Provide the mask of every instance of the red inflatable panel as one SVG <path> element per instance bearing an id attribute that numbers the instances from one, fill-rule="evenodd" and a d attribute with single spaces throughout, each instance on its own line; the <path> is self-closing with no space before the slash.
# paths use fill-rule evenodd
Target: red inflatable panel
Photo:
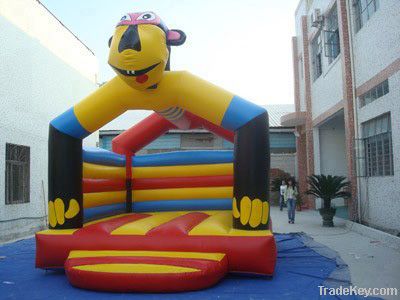
<path id="1" fill-rule="evenodd" d="M 233 143 L 234 141 L 234 132 L 232 131 L 227 130 L 208 121 L 204 119 L 189 112 L 185 112 L 185 116 L 187 116 L 191 121 L 191 127 L 192 129 L 200 127 L 203 127 L 211 132 L 212 132 L 221 137 Z"/>
<path id="2" fill-rule="evenodd" d="M 84 178 L 83 181 L 83 193 L 103 192 L 112 191 L 122 191 L 126 189 L 126 185 L 125 180 L 121 179 L 94 179 Z"/>
<path id="3" fill-rule="evenodd" d="M 143 120 L 119 135 L 112 140 L 112 151 L 124 155 L 130 155 L 137 152 L 157 138 L 171 129 L 175 129 L 176 126 L 157 113 L 154 113 Z M 234 139 L 234 132 L 225 129 L 187 111 L 186 110 L 185 116 L 190 122 L 190 129 L 202 127 L 229 141 L 233 143 Z"/>
<path id="4" fill-rule="evenodd" d="M 212 253 L 196 253 L 147 251 L 72 251 L 65 264 L 65 270 L 70 283 L 76 287 L 100 291 L 121 292 L 178 292 L 202 289 L 212 286 L 226 275 L 228 268 L 227 258 L 224 254 Z"/>
<path id="5" fill-rule="evenodd" d="M 222 176 L 209 176 L 187 177 L 163 178 L 138 178 L 132 180 L 132 186 L 134 190 L 151 189 L 174 188 L 202 187 L 233 186 L 233 177 L 234 176 L 230 175 Z"/>
<path id="6" fill-rule="evenodd" d="M 169 130 L 170 129 L 176 128 L 172 123 L 168 121 L 163 117 L 157 114 L 158 113 L 154 113 L 149 116 L 129 129 L 119 135 L 112 140 L 112 150 L 117 153 L 125 155 L 135 153 Z"/>

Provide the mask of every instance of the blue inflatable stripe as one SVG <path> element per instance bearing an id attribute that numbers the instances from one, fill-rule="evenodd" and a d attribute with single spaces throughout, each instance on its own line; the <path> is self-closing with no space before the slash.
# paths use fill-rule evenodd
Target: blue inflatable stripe
<path id="1" fill-rule="evenodd" d="M 90 219 L 107 216 L 119 214 L 125 212 L 125 203 L 119 203 L 115 204 L 107 205 L 84 209 L 84 220 L 86 221 Z"/>
<path id="2" fill-rule="evenodd" d="M 265 109 L 261 107 L 238 96 L 234 96 L 231 101 L 230 105 L 229 105 L 227 110 L 224 115 L 221 125 L 224 128 L 233 131 L 241 127 L 253 119 L 266 111 Z"/>
<path id="3" fill-rule="evenodd" d="M 169 211 L 174 211 L 197 210 L 228 210 L 232 209 L 232 199 L 190 199 L 186 200 L 172 200 L 154 201 L 136 202 L 133 204 L 133 208 L 134 212 L 146 212 Z"/>
<path id="4" fill-rule="evenodd" d="M 83 161 L 89 163 L 105 165 L 112 166 L 125 166 L 125 156 L 118 154 L 112 152 L 104 149 L 98 148 L 83 148 Z"/>
<path id="5" fill-rule="evenodd" d="M 205 164 L 209 164 L 228 163 L 233 162 L 233 151 L 229 150 L 201 150 L 197 151 L 180 151 L 165 153 L 134 156 L 132 160 L 132 166 L 136 167 L 153 166 L 161 166 L 184 165 Z"/>
<path id="6" fill-rule="evenodd" d="M 66 111 L 51 121 L 50 124 L 56 128 L 58 130 L 64 133 L 76 138 L 82 139 L 86 137 L 92 133 L 88 131 L 79 123 L 79 122 L 76 116 L 75 115 L 74 110 L 75 109 L 71 108 Z"/>

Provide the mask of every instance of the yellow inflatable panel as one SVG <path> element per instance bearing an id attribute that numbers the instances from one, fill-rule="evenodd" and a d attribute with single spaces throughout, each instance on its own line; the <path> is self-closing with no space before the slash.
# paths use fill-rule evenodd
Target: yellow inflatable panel
<path id="1" fill-rule="evenodd" d="M 256 230 L 252 231 L 244 230 L 232 229 L 232 211 L 221 211 L 209 217 L 199 224 L 192 229 L 189 233 L 189 235 L 196 236 L 251 236 L 263 236 L 272 235 L 271 230 Z"/>
<path id="2" fill-rule="evenodd" d="M 126 177 L 126 169 L 123 167 L 114 167 L 88 163 L 83 163 L 83 177 L 85 178 L 96 179 L 125 179 Z"/>
<path id="3" fill-rule="evenodd" d="M 222 123 L 222 120 L 234 95 L 233 94 L 214 85 L 186 71 L 181 71 L 181 75 L 179 79 L 179 97 L 177 97 L 178 101 L 178 106 L 196 114 L 197 115 L 213 123 L 218 125 Z M 207 94 L 207 98 L 203 96 Z M 195 91 L 202 91 L 199 93 Z M 190 101 L 186 100 L 190 98 Z"/>
<path id="4" fill-rule="evenodd" d="M 100 272 L 113 273 L 136 273 L 149 274 L 182 273 L 195 272 L 200 271 L 199 269 L 168 265 L 150 264 L 111 264 L 101 264 L 87 265 L 75 266 L 72 268 L 84 271 Z"/>
<path id="5" fill-rule="evenodd" d="M 111 232 L 111 235 L 146 235 L 148 231 L 156 227 L 172 220 L 182 215 L 188 214 L 186 212 L 165 212 L 161 214 L 155 214 L 151 216 L 128 223 L 118 228 Z"/>
<path id="6" fill-rule="evenodd" d="M 133 191 L 133 196 L 134 202 L 139 202 L 157 200 L 169 200 L 192 199 L 199 199 L 232 198 L 233 194 L 233 187 L 211 187 L 207 188 L 177 188 L 165 189 L 143 190 L 139 190 Z"/>
<path id="7" fill-rule="evenodd" d="M 158 111 L 176 106 L 194 113 L 199 116 L 219 126 L 234 96 L 233 94 L 186 71 L 174 71 L 172 72 L 164 72 L 162 79 L 158 84 L 158 89 L 141 91 L 134 88 L 129 87 L 120 76 L 115 77 L 74 106 L 74 112 L 81 125 L 89 132 L 93 132 L 117 117 L 127 110 L 130 109 L 136 110 L 141 109 Z"/>
<path id="8" fill-rule="evenodd" d="M 233 175 L 233 165 L 231 162 L 226 164 L 209 164 L 195 165 L 173 166 L 151 167 L 136 167 L 132 168 L 133 178 L 156 178 L 175 177 L 198 176 L 208 176 L 229 175 Z M 108 177 L 102 177 L 105 178 L 110 178 Z"/>
<path id="9" fill-rule="evenodd" d="M 93 132 L 107 123 L 114 119 L 127 110 L 127 106 L 125 102 L 121 101 L 128 93 L 129 87 L 127 87 L 119 77 L 115 77 L 89 95 L 74 106 L 74 112 L 81 125 L 89 132 Z M 114 101 L 110 100 L 114 98 Z"/>
<path id="10" fill-rule="evenodd" d="M 84 208 L 88 208 L 117 203 L 124 203 L 126 200 L 126 191 L 114 191 L 110 192 L 87 193 L 83 193 L 83 204 Z"/>
<path id="11" fill-rule="evenodd" d="M 204 235 L 205 230 L 208 234 L 217 235 L 227 235 L 232 226 L 232 215 L 231 211 L 221 211 L 209 217 L 202 222 L 198 225 L 193 228 L 189 233 L 189 235 Z"/>
<path id="12" fill-rule="evenodd" d="M 76 231 L 80 229 L 55 229 L 57 230 L 52 229 L 48 229 L 46 230 L 40 231 L 35 234 L 52 235 L 71 235 Z"/>
<path id="13" fill-rule="evenodd" d="M 190 252 L 164 251 L 129 251 L 107 250 L 97 250 L 93 251 L 87 250 L 75 250 L 71 251 L 68 257 L 69 259 L 74 258 L 100 257 L 158 257 L 181 258 L 204 259 L 216 261 L 220 261 L 224 258 L 225 254 L 221 253 L 212 253 Z"/>

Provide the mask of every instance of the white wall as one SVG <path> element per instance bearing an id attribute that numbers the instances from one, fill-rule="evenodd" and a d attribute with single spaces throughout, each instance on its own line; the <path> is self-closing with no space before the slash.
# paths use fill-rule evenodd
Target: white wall
<path id="1" fill-rule="evenodd" d="M 81 72 L 74 66 L 69 65 L 65 59 L 61 59 L 46 47 L 44 40 L 51 40 L 43 38 L 49 32 L 45 30 L 41 37 L 35 35 L 39 31 L 38 27 L 33 31 L 25 32 L 18 26 L 8 20 L 11 10 L 22 3 L 27 5 L 25 17 L 30 19 L 32 23 L 49 21 L 48 13 L 38 12 L 37 1 L 0 1 L 0 14 L 6 14 L 0 16 L 0 26 L 1 30 L 0 39 L 0 116 L 0 174 L 5 174 L 5 143 L 11 143 L 29 146 L 31 155 L 30 194 L 30 203 L 25 204 L 5 205 L 5 181 L 2 175 L 0 182 L 0 221 L 25 217 L 40 217 L 44 215 L 44 208 L 47 203 L 47 152 L 48 128 L 50 120 L 57 116 L 96 88 L 94 80 L 97 69 L 93 66 Z M 22 220 L 13 222 L 0 222 L 0 240 L 13 237 L 17 232 L 28 231 L 39 224 L 41 220 Z M 75 38 L 56 41 L 59 48 L 72 49 L 81 47 L 81 43 Z M 60 23 L 56 23 L 53 29 L 61 32 L 65 30 Z M 83 58 L 91 57 L 95 61 L 94 55 L 85 48 L 86 53 Z M 97 139 L 94 135 L 89 141 L 91 145 Z M 14 19 L 23 19 L 19 14 L 15 13 Z M 78 58 L 81 53 L 74 53 Z M 44 183 L 44 192 L 41 184 Z M 29 31 L 31 28 L 23 28 Z"/>
<path id="2" fill-rule="evenodd" d="M 276 154 L 278 153 L 271 153 L 271 168 L 277 168 L 282 170 L 292 175 L 293 176 L 297 176 L 296 167 L 296 154 L 294 153 L 288 153 L 286 154 L 282 153 Z"/>
<path id="3" fill-rule="evenodd" d="M 320 170 L 321 174 L 343 176 L 347 176 L 346 153 L 345 142 L 345 138 L 344 121 L 343 116 L 340 116 L 328 121 L 324 124 L 319 127 L 319 134 L 320 156 Z"/>
<path id="4" fill-rule="evenodd" d="M 313 73 L 312 56 L 311 41 L 310 39 L 309 52 L 309 61 L 311 85 L 312 105 L 312 117 L 315 118 L 342 100 L 343 96 L 342 87 L 342 69 L 341 54 L 332 62 L 329 65 L 328 58 L 322 55 L 322 68 L 323 72 L 318 79 L 314 81 Z M 314 0 L 307 10 L 306 1 L 302 0 L 300 4 L 295 16 L 296 34 L 298 41 L 298 54 L 302 54 L 304 59 L 302 37 L 301 17 L 307 14 L 309 35 L 307 38 L 314 35 L 318 31 L 316 27 L 311 27 L 311 15 L 315 9 L 320 9 L 322 14 L 326 14 L 331 7 L 332 1 L 324 0 Z M 305 80 L 299 76 L 300 82 L 300 99 L 301 109 L 305 111 Z M 323 33 L 321 33 L 322 43 L 324 43 L 323 37 Z"/>
<path id="5" fill-rule="evenodd" d="M 321 152 L 320 144 L 320 140 L 319 127 L 314 127 L 313 130 L 313 139 L 314 159 L 314 174 L 321 174 L 321 159 L 320 150 Z"/>
<path id="6" fill-rule="evenodd" d="M 381 0 L 379 8 L 357 33 L 353 34 L 353 47 L 355 68 L 356 80 L 356 86 L 359 86 L 374 76 L 394 61 L 399 58 L 400 48 L 400 5 L 398 0 Z"/>
<path id="7" fill-rule="evenodd" d="M 396 231 L 400 231 L 400 161 L 400 71 L 389 78 L 389 93 L 367 105 L 360 109 L 358 113 L 359 117 L 359 124 L 382 114 L 389 112 L 391 113 L 392 138 L 393 148 L 394 176 L 386 176 L 363 178 L 361 181 L 363 192 L 361 204 L 364 220 L 374 226 Z"/>
<path id="8" fill-rule="evenodd" d="M 312 60 L 313 54 L 311 44 L 312 40 L 310 40 L 309 50 L 310 56 L 309 65 L 310 63 L 311 81 L 312 107 L 312 115 L 313 119 L 317 117 L 339 102 L 343 99 L 342 80 L 342 68 L 341 53 L 337 56 L 335 60 L 330 63 L 324 53 L 324 48 L 322 51 L 322 74 L 314 81 Z M 314 9 L 320 9 L 322 14 L 327 14 L 331 8 L 332 1 L 324 0 L 316 0 L 313 1 L 309 11 L 309 15 L 314 12 Z M 309 26 L 309 31 L 311 34 L 317 32 L 317 28 Z M 324 44 L 324 35 L 322 30 L 321 33 L 322 44 Z"/>
<path id="9" fill-rule="evenodd" d="M 332 107 L 343 99 L 342 67 L 341 54 L 328 66 L 328 58 L 323 56 L 323 72 L 318 79 L 317 79 L 311 84 L 312 98 L 312 115 L 314 119 Z"/>
<path id="10" fill-rule="evenodd" d="M 0 0 L 0 14 L 6 18 L 11 23 L 33 39 L 37 40 L 42 45 L 56 56 L 92 82 L 96 82 L 98 64 L 96 58 L 91 50 L 77 39 L 68 29 L 61 24 L 59 20 L 48 11 L 39 1 L 33 0 Z"/>
<path id="11" fill-rule="evenodd" d="M 359 130 L 361 134 L 361 123 L 387 112 L 391 112 L 394 168 L 394 176 L 369 177 L 360 179 L 361 203 L 361 211 L 363 220 L 376 227 L 395 232 L 400 232 L 400 199 L 399 195 L 400 171 L 400 73 L 398 72 L 389 77 L 389 93 L 362 108 L 358 108 L 358 118 Z M 400 57 L 400 6 L 398 0 L 381 0 L 379 8 L 357 33 L 353 33 L 353 46 L 355 70 L 355 82 L 357 87 L 369 80 Z"/>
<path id="12" fill-rule="evenodd" d="M 304 54 L 303 50 L 302 29 L 302 16 L 307 14 L 307 11 L 305 1 L 301 1 L 297 9 L 295 16 L 295 29 L 297 40 L 297 57 L 301 54 L 303 65 L 302 69 L 299 65 L 299 73 L 303 70 L 303 76 L 301 76 L 301 74 L 298 74 L 299 82 L 300 110 L 302 111 L 306 111 L 305 92 L 304 67 Z"/>
<path id="13" fill-rule="evenodd" d="M 345 145 L 345 137 L 343 113 L 342 112 L 335 115 L 333 118 L 329 119 L 319 126 L 313 129 L 314 145 L 314 168 L 315 174 L 346 176 L 347 178 L 347 171 Z M 344 205 L 344 199 L 336 199 L 331 202 L 337 207 Z M 316 208 L 321 208 L 321 200 L 316 198 Z"/>

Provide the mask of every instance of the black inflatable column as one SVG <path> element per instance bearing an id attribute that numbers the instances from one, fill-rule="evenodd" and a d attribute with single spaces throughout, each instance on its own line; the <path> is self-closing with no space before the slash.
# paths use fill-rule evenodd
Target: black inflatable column
<path id="1" fill-rule="evenodd" d="M 49 228 L 54 229 L 65 229 L 82 227 L 83 222 L 82 175 L 82 140 L 70 136 L 59 131 L 50 124 L 49 133 L 49 155 L 48 159 L 49 167 L 48 171 L 49 193 Z"/>
<path id="2" fill-rule="evenodd" d="M 269 215 L 269 176 L 270 162 L 268 114 L 265 112 L 235 131 L 234 154 L 234 188 L 233 211 L 233 227 L 237 229 L 252 230 L 261 230 L 268 229 Z"/>

